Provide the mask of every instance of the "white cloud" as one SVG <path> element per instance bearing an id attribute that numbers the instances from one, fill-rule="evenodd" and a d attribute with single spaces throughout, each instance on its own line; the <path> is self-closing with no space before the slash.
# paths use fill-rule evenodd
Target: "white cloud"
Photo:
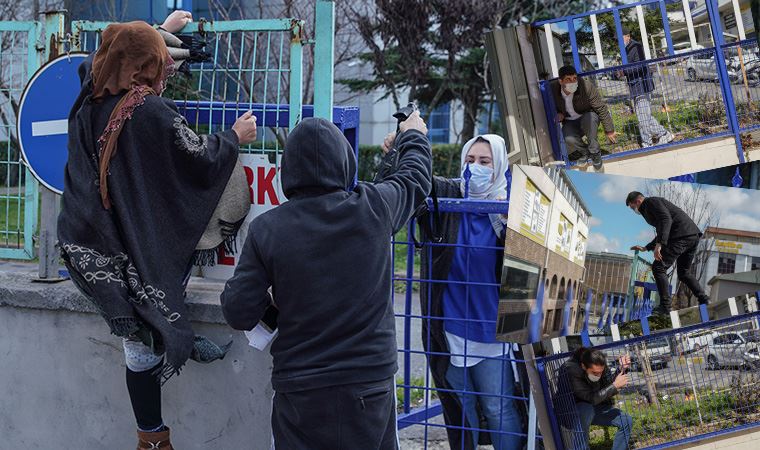
<path id="1" fill-rule="evenodd" d="M 626 197 L 630 191 L 639 191 L 644 192 L 646 184 L 645 185 L 645 180 L 639 178 L 623 176 L 607 176 L 605 180 L 599 187 L 598 195 L 607 202 L 618 203 L 624 206 Z"/>
<path id="2" fill-rule="evenodd" d="M 656 233 L 654 228 L 649 228 L 651 229 L 645 229 L 640 232 L 636 237 L 636 241 L 642 243 L 641 245 L 648 243 L 654 238 Z"/>
<path id="3" fill-rule="evenodd" d="M 718 226 L 724 228 L 739 230 L 760 232 L 760 219 L 757 217 L 753 217 L 745 214 L 737 213 L 730 213 L 726 214 L 721 214 Z"/>
<path id="4" fill-rule="evenodd" d="M 602 223 L 603 222 L 599 219 L 593 216 L 592 215 L 589 219 L 588 223 L 589 227 L 597 227 L 601 225 Z"/>
<path id="5" fill-rule="evenodd" d="M 616 238 L 611 239 L 600 233 L 590 233 L 588 241 L 588 251 L 599 252 L 620 252 L 620 242 Z"/>

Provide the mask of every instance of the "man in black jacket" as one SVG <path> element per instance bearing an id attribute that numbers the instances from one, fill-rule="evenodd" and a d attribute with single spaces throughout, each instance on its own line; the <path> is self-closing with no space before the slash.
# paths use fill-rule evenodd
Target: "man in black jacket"
<path id="1" fill-rule="evenodd" d="M 614 407 L 613 397 L 624 387 L 629 383 L 626 372 L 630 365 L 630 357 L 626 355 L 620 357 L 618 361 L 619 372 L 613 377 L 613 373 L 607 365 L 606 356 L 602 351 L 589 348 L 581 347 L 575 351 L 572 357 L 564 363 L 561 373 L 566 374 L 569 380 L 577 412 L 583 430 L 588 438 L 590 425 L 614 426 L 619 429 L 614 437 L 612 450 L 626 450 L 631 436 L 632 426 L 632 419 L 629 415 Z"/>
<path id="2" fill-rule="evenodd" d="M 671 296 L 667 274 L 667 270 L 675 263 L 677 267 L 678 279 L 683 282 L 698 299 L 700 304 L 705 304 L 710 300 L 690 270 L 702 233 L 696 224 L 687 216 L 685 212 L 666 199 L 659 197 L 645 197 L 641 192 L 633 191 L 627 195 L 626 205 L 638 214 L 643 216 L 647 223 L 656 228 L 656 236 L 647 246 L 634 246 L 631 250 L 646 251 L 654 251 L 654 261 L 652 269 L 660 297 L 660 305 L 652 312 L 656 314 L 665 315 L 669 313 L 671 304 Z"/>
<path id="3" fill-rule="evenodd" d="M 651 147 L 656 141 L 656 145 L 662 145 L 672 141 L 675 137 L 667 130 L 651 115 L 650 93 L 654 90 L 654 83 L 647 64 L 638 64 L 623 71 L 627 79 L 631 97 L 634 101 L 634 106 L 638 121 L 642 147 Z M 630 29 L 623 28 L 622 32 L 628 64 L 632 64 L 647 61 L 642 44 L 632 39 Z"/>
<path id="4" fill-rule="evenodd" d="M 281 178 L 283 190 L 289 201 L 253 219 L 235 274 L 227 283 L 220 299 L 226 320 L 234 329 L 249 330 L 255 327 L 271 303 L 277 304 L 279 336 L 272 343 L 273 366 L 272 383 L 275 393 L 272 416 L 275 447 L 287 449 L 397 449 L 394 391 L 394 375 L 398 368 L 391 280 L 391 236 L 403 227 L 431 189 L 431 151 L 425 123 L 415 111 L 401 126 L 395 145 L 399 152 L 398 169 L 377 184 L 362 183 L 352 187 L 358 166 L 351 146 L 336 126 L 324 119 L 304 119 L 289 135 L 282 158 Z M 272 297 L 266 292 L 272 286 Z"/>

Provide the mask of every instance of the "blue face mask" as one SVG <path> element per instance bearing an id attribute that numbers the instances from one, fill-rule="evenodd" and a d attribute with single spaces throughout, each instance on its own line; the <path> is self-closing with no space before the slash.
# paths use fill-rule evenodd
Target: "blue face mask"
<path id="1" fill-rule="evenodd" d="M 494 172 L 493 169 L 479 164 L 469 164 L 471 175 L 469 182 L 469 193 L 472 195 L 481 195 L 486 193 L 492 184 L 493 176 Z M 464 179 L 464 168 L 463 170 L 462 178 Z"/>

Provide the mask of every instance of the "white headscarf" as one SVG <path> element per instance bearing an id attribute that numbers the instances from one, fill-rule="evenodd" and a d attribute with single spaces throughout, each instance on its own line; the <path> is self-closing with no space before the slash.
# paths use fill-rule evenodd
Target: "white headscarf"
<path id="1" fill-rule="evenodd" d="M 507 150 L 505 140 L 500 136 L 493 134 L 482 134 L 474 137 L 464 144 L 461 154 L 461 162 L 460 169 L 464 172 L 467 154 L 474 143 L 479 139 L 484 139 L 489 143 L 491 148 L 494 173 L 494 180 L 486 192 L 479 195 L 474 194 L 470 192 L 468 197 L 476 199 L 489 199 L 506 198 L 507 194 L 506 190 L 507 186 L 507 181 L 505 175 L 508 167 Z M 463 177 L 459 185 L 463 196 L 465 192 L 465 181 Z"/>
<path id="2" fill-rule="evenodd" d="M 494 178 L 491 184 L 484 194 L 475 194 L 469 193 L 470 198 L 494 200 L 500 198 L 507 198 L 507 180 L 505 174 L 509 166 L 509 162 L 507 156 L 507 147 L 504 139 L 500 136 L 493 134 L 483 134 L 474 137 L 464 144 L 461 154 L 461 171 L 464 171 L 467 154 L 474 143 L 480 139 L 486 140 L 490 145 L 492 153 L 492 158 L 494 173 Z M 500 237 L 504 229 L 504 220 L 500 214 L 488 214 L 496 235 Z M 465 181 L 463 176 L 460 185 L 462 196 L 464 196 L 465 188 Z"/>

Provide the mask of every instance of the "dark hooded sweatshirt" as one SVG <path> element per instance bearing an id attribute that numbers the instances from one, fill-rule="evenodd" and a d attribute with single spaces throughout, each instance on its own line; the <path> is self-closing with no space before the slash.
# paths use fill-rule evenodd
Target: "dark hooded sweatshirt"
<path id="1" fill-rule="evenodd" d="M 279 335 L 270 348 L 274 361 L 272 384 L 277 392 L 292 392 L 347 384 L 377 381 L 392 377 L 397 370 L 397 357 L 394 313 L 391 300 L 391 236 L 403 227 L 415 209 L 428 195 L 431 184 L 431 154 L 429 141 L 422 133 L 412 130 L 400 134 L 395 143 L 401 155 L 398 170 L 379 184 L 361 183 L 351 189 L 358 164 L 348 141 L 332 123 L 323 119 L 306 119 L 290 133 L 282 159 L 281 179 L 284 192 L 289 201 L 253 219 L 235 274 L 227 283 L 221 297 L 223 313 L 231 327 L 249 331 L 258 323 L 271 301 L 266 289 L 272 286 L 273 298 L 279 311 L 278 321 Z"/>

